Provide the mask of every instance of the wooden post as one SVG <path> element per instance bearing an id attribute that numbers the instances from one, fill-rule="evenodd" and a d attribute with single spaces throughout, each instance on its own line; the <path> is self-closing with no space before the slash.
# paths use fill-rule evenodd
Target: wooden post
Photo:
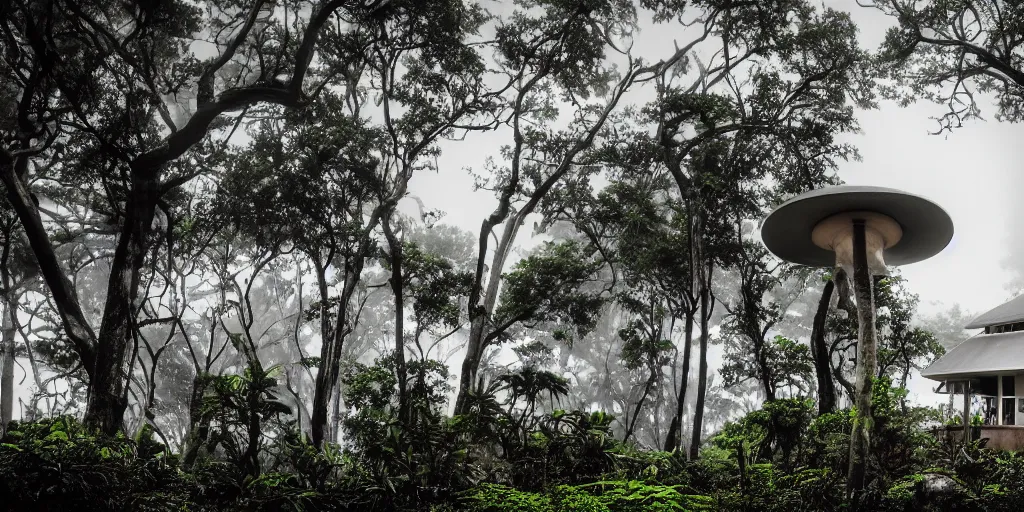
<path id="1" fill-rule="evenodd" d="M 854 286 L 857 305 L 859 330 L 856 387 L 854 402 L 856 412 L 851 435 L 850 460 L 847 484 L 847 495 L 851 498 L 858 492 L 864 489 L 866 484 L 866 470 L 868 465 L 870 450 L 870 436 L 873 428 L 872 405 L 872 391 L 877 365 L 877 343 L 873 294 L 873 282 L 868 268 L 865 227 L 863 219 L 854 219 L 853 224 L 853 240 Z"/>
<path id="2" fill-rule="evenodd" d="M 963 441 L 965 446 L 969 442 L 970 438 L 970 380 L 965 380 L 963 384 L 964 400 L 963 422 L 964 426 L 964 430 Z"/>

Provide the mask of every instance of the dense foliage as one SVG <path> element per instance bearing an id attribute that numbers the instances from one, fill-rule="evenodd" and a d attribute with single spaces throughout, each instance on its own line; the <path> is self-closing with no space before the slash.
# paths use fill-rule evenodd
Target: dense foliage
<path id="1" fill-rule="evenodd" d="M 598 512 L 615 511 L 876 510 L 880 511 L 1017 510 L 1024 502 L 1024 460 L 1018 454 L 992 452 L 978 443 L 946 445 L 921 428 L 937 411 L 900 405 L 904 391 L 881 379 L 875 384 L 875 433 L 870 487 L 853 504 L 844 499 L 844 468 L 852 414 L 846 409 L 816 417 L 810 399 L 781 399 L 726 425 L 697 459 L 687 461 L 681 452 L 642 451 L 608 436 L 607 415 L 561 411 L 537 415 L 528 430 L 496 408 L 493 416 L 475 419 L 492 424 L 489 430 L 477 430 L 465 421 L 426 414 L 414 429 L 397 428 L 393 401 L 377 379 L 391 380 L 390 394 L 394 393 L 393 373 L 380 371 L 389 361 L 357 371 L 360 416 L 345 424 L 355 440 L 347 449 L 329 446 L 320 452 L 296 435 L 285 432 L 265 452 L 260 476 L 246 473 L 247 459 L 231 455 L 187 465 L 145 430 L 134 439 L 98 433 L 68 416 L 12 425 L 0 444 L 0 480 L 9 510 L 64 510 L 67 505 L 83 510 L 365 510 Z"/>

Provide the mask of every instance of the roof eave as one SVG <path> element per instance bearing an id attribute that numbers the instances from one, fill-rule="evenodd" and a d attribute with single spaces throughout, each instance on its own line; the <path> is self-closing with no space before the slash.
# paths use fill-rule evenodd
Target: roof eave
<path id="1" fill-rule="evenodd" d="M 927 374 L 922 373 L 921 376 L 928 379 L 940 382 L 944 381 L 968 379 L 973 378 L 987 376 L 996 376 L 1003 374 L 1024 373 L 1024 368 L 1000 368 L 998 369 L 988 369 L 961 371 L 949 373 Z"/>

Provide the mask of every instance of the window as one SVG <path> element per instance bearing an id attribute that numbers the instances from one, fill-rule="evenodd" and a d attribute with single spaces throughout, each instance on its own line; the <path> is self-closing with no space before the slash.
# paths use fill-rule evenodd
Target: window
<path id="1" fill-rule="evenodd" d="M 965 381 L 947 381 L 947 392 L 954 394 L 963 394 L 965 387 Z"/>
<path id="2" fill-rule="evenodd" d="M 981 395 L 998 396 L 998 381 L 996 376 L 979 377 L 977 388 L 971 386 L 971 391 Z M 1003 394 L 1005 396 L 1013 393 L 1006 393 L 1005 388 Z"/>
<path id="3" fill-rule="evenodd" d="M 985 334 L 994 334 L 1012 332 L 1024 331 L 1024 322 L 1019 322 L 1015 323 L 1011 323 L 989 326 L 985 327 Z"/>
<path id="4" fill-rule="evenodd" d="M 984 425 L 993 425 L 997 424 L 997 406 L 996 397 L 982 397 L 981 406 L 982 404 L 982 409 L 981 413 Z"/>
<path id="5" fill-rule="evenodd" d="M 1002 376 L 1002 396 L 1015 396 L 1015 377 L 1011 375 L 1012 376 Z"/>

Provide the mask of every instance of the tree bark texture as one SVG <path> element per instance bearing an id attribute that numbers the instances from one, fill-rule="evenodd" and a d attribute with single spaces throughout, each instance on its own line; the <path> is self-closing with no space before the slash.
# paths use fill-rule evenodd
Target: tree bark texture
<path id="1" fill-rule="evenodd" d="M 709 323 L 711 311 L 711 303 L 713 299 L 710 288 L 711 280 L 711 270 L 709 264 L 706 275 L 701 284 L 701 329 L 697 392 L 689 456 L 691 460 L 697 458 L 702 440 L 702 432 L 704 409 L 706 399 L 708 366 L 707 354 L 709 339 Z"/>
<path id="2" fill-rule="evenodd" d="M 16 310 L 12 309 L 12 301 L 5 295 L 4 313 L 2 317 L 2 327 L 0 331 L 2 335 L 2 380 L 0 380 L 0 434 L 6 431 L 7 425 L 13 420 L 15 349 L 15 327 L 11 319 L 11 315 L 16 314 Z"/>
<path id="3" fill-rule="evenodd" d="M 691 310 L 686 313 L 684 332 L 684 343 L 682 369 L 682 373 L 678 385 L 676 408 L 674 416 L 670 425 L 666 440 L 665 450 L 670 452 L 680 448 L 682 441 L 682 418 L 685 411 L 685 400 L 688 384 L 691 356 L 692 339 L 694 323 L 694 312 Z"/>
<path id="4" fill-rule="evenodd" d="M 478 377 L 479 366 L 488 341 L 487 323 L 496 306 L 502 270 L 521 223 L 519 213 L 508 218 L 500 241 L 492 258 L 482 304 L 470 304 L 470 314 L 471 322 L 466 355 L 460 373 L 459 392 L 456 401 L 455 414 L 464 414 L 468 412 L 468 394 Z M 481 248 L 484 249 L 490 232 L 488 226 L 497 212 L 485 221 L 481 233 Z M 479 262 L 483 261 L 485 252 L 481 252 Z M 482 270 L 478 267 L 478 273 Z"/>
<path id="5" fill-rule="evenodd" d="M 122 429 L 122 418 L 128 402 L 127 393 L 128 370 L 125 365 L 129 346 L 133 341 L 132 331 L 135 319 L 135 307 L 140 281 L 140 275 L 148 248 L 147 238 L 150 233 L 159 192 L 156 170 L 141 170 L 134 173 L 131 193 L 126 208 L 126 216 L 112 260 L 102 322 L 92 367 L 87 411 L 85 422 L 110 435 Z"/>
<path id="6" fill-rule="evenodd" d="M 182 451 L 182 460 L 185 467 L 190 467 L 196 460 L 201 448 L 208 442 L 210 427 L 210 418 L 203 416 L 202 401 L 206 391 L 207 383 L 206 377 L 197 368 L 197 372 L 192 381 L 189 408 L 189 432 L 184 449 Z"/>
<path id="7" fill-rule="evenodd" d="M 348 305 L 356 289 L 363 267 L 369 244 L 368 231 L 364 231 L 364 245 L 349 268 L 345 269 L 347 276 L 338 303 L 337 320 L 329 338 L 322 344 L 320 366 L 317 372 L 311 417 L 311 437 L 315 446 L 320 447 L 327 436 L 328 419 L 331 402 L 335 392 L 341 393 L 336 388 L 340 372 L 340 365 L 344 340 L 348 333 L 349 310 Z M 371 226 L 375 227 L 378 220 L 372 219 Z M 326 317 L 321 321 L 330 321 Z"/>
<path id="8" fill-rule="evenodd" d="M 326 437 L 330 405 L 335 392 L 338 393 L 335 410 L 340 402 L 340 390 L 335 390 L 339 379 L 343 344 L 349 332 L 349 321 L 358 320 L 358 311 L 355 319 L 350 318 L 348 307 L 360 281 L 365 262 L 375 247 L 372 233 L 381 222 L 385 213 L 394 208 L 400 198 L 405 194 L 408 183 L 408 178 L 399 183 L 395 191 L 388 199 L 375 207 L 362 231 L 362 239 L 355 253 L 347 257 L 343 268 L 345 279 L 338 302 L 337 317 L 333 330 L 324 339 L 321 350 L 321 359 L 316 378 L 311 416 L 311 438 L 314 445 L 320 447 Z M 321 283 L 321 300 L 327 301 L 327 288 Z M 337 422 L 333 421 L 333 433 L 337 434 Z M 330 320 L 323 314 L 320 321 L 325 322 Z M 322 329 L 322 333 L 327 333 L 328 329 Z"/>
<path id="9" fill-rule="evenodd" d="M 395 343 L 396 371 L 398 383 L 399 419 L 405 425 L 409 425 L 409 406 L 407 394 L 407 370 L 405 354 L 404 323 L 404 286 L 402 273 L 403 263 L 402 243 L 396 236 L 391 225 L 394 219 L 394 211 L 392 211 L 382 225 L 390 250 L 391 275 L 390 282 L 394 296 L 395 316 Z"/>
<path id="10" fill-rule="evenodd" d="M 829 351 L 825 343 L 825 325 L 830 302 L 835 285 L 834 281 L 830 280 L 825 283 L 822 294 L 813 322 L 810 342 L 812 354 L 814 360 L 818 394 L 818 415 L 834 411 L 836 406 L 836 395 L 835 384 L 832 377 L 831 363 Z"/>
<path id="11" fill-rule="evenodd" d="M 854 235 L 853 249 L 854 255 L 854 285 L 857 305 L 859 332 L 856 387 L 854 403 L 856 410 L 851 436 L 850 459 L 847 486 L 847 493 L 850 497 L 865 488 L 867 467 L 870 454 L 870 438 L 873 427 L 872 407 L 872 390 L 877 364 L 877 346 L 873 292 L 873 281 L 869 272 L 867 261 L 864 221 L 854 220 Z"/>
<path id="12" fill-rule="evenodd" d="M 776 393 L 770 368 L 768 363 L 766 345 L 764 337 L 755 329 L 751 329 L 751 334 L 754 338 L 758 370 L 758 378 L 765 394 L 765 401 L 767 402 L 776 400 Z"/>
<path id="13" fill-rule="evenodd" d="M 765 339 L 768 330 L 773 323 L 767 324 L 763 329 L 759 316 L 759 305 L 762 299 L 753 288 L 757 273 L 755 263 L 751 262 L 744 257 L 743 265 L 740 270 L 741 288 L 741 295 L 743 307 L 741 314 L 743 331 L 753 344 L 756 365 L 757 377 L 765 396 L 765 403 L 776 400 L 775 378 L 768 361 L 768 344 Z"/>

